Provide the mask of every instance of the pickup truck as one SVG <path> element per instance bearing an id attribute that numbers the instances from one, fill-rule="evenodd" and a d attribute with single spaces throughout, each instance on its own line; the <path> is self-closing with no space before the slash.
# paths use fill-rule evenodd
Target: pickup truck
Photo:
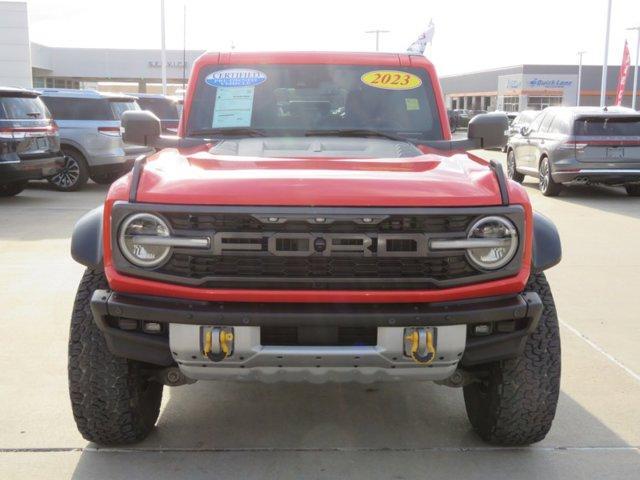
<path id="1" fill-rule="evenodd" d="M 468 138 L 452 140 L 439 82 L 433 65 L 421 55 L 370 53 L 231 53 L 205 53 L 193 65 L 177 136 L 163 135 L 159 119 L 151 111 L 125 111 L 122 120 L 124 142 L 156 148 L 156 153 L 136 159 L 132 172 L 112 184 L 103 206 L 86 214 L 73 229 L 71 252 L 74 259 L 87 267 L 76 296 L 69 343 L 69 377 L 71 401 L 78 429 L 86 439 L 106 446 L 141 441 L 152 431 L 159 414 L 163 388 L 210 380 L 282 382 L 391 382 L 428 381 L 462 389 L 470 423 L 481 438 L 498 445 L 525 445 L 544 439 L 554 418 L 560 385 L 560 341 L 554 301 L 544 271 L 561 261 L 559 232 L 548 219 L 534 212 L 524 188 L 505 177 L 501 166 L 466 151 L 505 144 L 506 115 L 476 115 L 469 123 Z"/>

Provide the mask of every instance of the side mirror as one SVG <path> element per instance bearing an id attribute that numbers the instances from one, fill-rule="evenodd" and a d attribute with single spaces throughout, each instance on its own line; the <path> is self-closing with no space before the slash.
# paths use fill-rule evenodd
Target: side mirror
<path id="1" fill-rule="evenodd" d="M 521 126 L 519 130 L 520 135 L 524 136 L 528 136 L 530 134 L 530 130 L 528 126 Z"/>
<path id="2" fill-rule="evenodd" d="M 478 114 L 471 119 L 468 126 L 468 139 L 474 141 L 479 144 L 479 148 L 488 149 L 495 148 L 499 148 L 503 146 L 507 143 L 507 139 L 506 132 L 508 128 L 508 118 L 506 114 L 498 113 L 491 113 L 489 114 Z"/>
<path id="3" fill-rule="evenodd" d="M 122 136 L 123 142 L 143 146 L 156 146 L 159 142 L 161 134 L 161 123 L 157 116 L 149 111 L 130 110 L 123 113 L 121 120 L 121 124 L 123 131 Z"/>

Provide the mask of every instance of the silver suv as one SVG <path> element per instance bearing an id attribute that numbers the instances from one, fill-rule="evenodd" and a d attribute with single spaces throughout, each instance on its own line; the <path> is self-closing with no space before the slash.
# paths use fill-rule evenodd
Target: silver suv
<path id="1" fill-rule="evenodd" d="M 66 156 L 65 165 L 61 172 L 48 180 L 59 190 L 68 191 L 81 189 L 89 178 L 100 184 L 109 184 L 130 170 L 134 159 L 141 154 L 152 152 L 150 148 L 130 145 L 123 143 L 120 130 L 120 117 L 126 110 L 140 110 L 134 98 L 126 95 L 102 93 L 92 90 L 52 89 L 41 89 L 41 98 L 47 106 L 60 130 L 61 149 Z"/>
<path id="2" fill-rule="evenodd" d="M 509 138 L 507 149 L 508 176 L 512 179 L 521 183 L 526 175 L 539 176 L 539 188 L 544 196 L 557 196 L 565 183 L 597 183 L 611 185 L 623 185 L 630 196 L 640 196 L 640 113 L 624 107 L 549 107 L 541 112 L 530 125 L 524 126 Z"/>

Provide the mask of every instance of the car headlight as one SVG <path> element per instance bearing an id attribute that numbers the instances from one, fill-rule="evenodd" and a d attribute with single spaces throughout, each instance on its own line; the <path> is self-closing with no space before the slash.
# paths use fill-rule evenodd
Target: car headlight
<path id="1" fill-rule="evenodd" d="M 501 268 L 509 263 L 513 259 L 518 247 L 518 236 L 516 228 L 511 221 L 506 218 L 498 216 L 490 216 L 482 218 L 473 224 L 468 232 L 467 239 L 477 244 L 479 247 L 467 248 L 467 257 L 473 264 L 482 269 L 487 270 L 495 270 Z"/>
<path id="2" fill-rule="evenodd" d="M 120 227 L 118 239 L 119 246 L 122 253 L 130 262 L 137 266 L 149 268 L 158 266 L 164 262 L 169 255 L 171 250 L 170 246 L 163 244 L 162 239 L 170 236 L 170 231 L 168 226 L 164 220 L 155 215 L 147 213 L 140 213 L 131 215 L 124 220 Z"/>

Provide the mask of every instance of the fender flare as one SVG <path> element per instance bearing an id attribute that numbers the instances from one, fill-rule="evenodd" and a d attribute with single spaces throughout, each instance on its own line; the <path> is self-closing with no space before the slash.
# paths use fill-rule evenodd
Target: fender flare
<path id="1" fill-rule="evenodd" d="M 102 239 L 103 229 L 103 205 L 90 211 L 80 218 L 74 227 L 71 239 L 71 256 L 77 262 L 90 268 L 99 269 L 103 268 L 103 243 Z"/>
<path id="2" fill-rule="evenodd" d="M 561 243 L 558 231 L 554 223 L 547 217 L 535 211 L 533 217 L 533 235 L 532 268 L 532 273 L 540 273 L 558 264 L 562 258 L 562 250 Z"/>

